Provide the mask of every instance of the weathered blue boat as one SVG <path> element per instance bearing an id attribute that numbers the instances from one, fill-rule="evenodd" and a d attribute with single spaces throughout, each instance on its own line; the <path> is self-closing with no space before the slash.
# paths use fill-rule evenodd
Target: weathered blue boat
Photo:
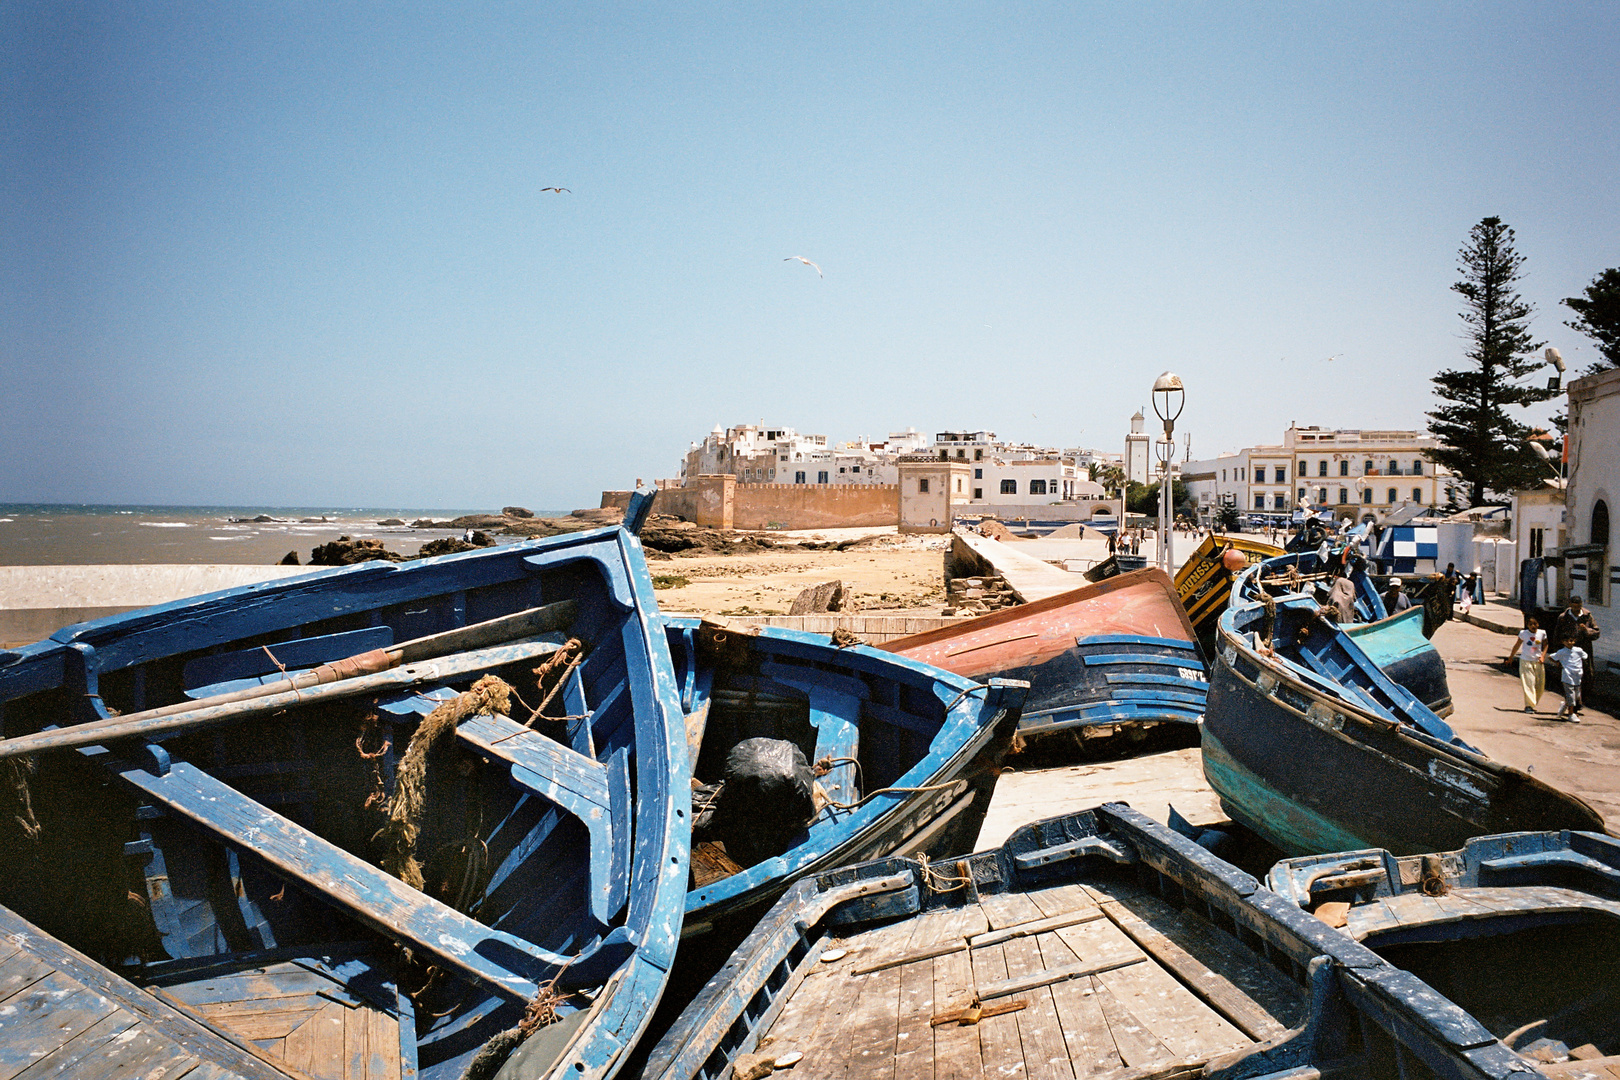
<path id="1" fill-rule="evenodd" d="M 507 1060 L 507 1077 L 609 1077 L 638 1038 L 663 989 L 677 944 L 689 868 L 688 768 L 679 693 L 638 540 L 625 530 L 607 529 L 395 565 L 376 562 L 232 590 L 66 628 L 44 642 L 0 655 L 7 811 L 0 822 L 0 902 L 253 1056 L 310 1076 L 459 1077 L 476 1058 L 481 1069 Z"/>
<path id="2" fill-rule="evenodd" d="M 1246 571 L 1234 591 L 1238 598 L 1223 617 L 1201 739 L 1204 773 L 1230 816 L 1289 855 L 1379 847 L 1403 854 L 1459 848 L 1471 837 L 1495 832 L 1570 828 L 1602 831 L 1602 818 L 1581 800 L 1488 757 L 1459 740 L 1443 720 L 1379 667 L 1357 641 L 1322 614 L 1322 606 L 1285 575 L 1275 581 L 1271 561 Z"/>
<path id="3" fill-rule="evenodd" d="M 1401 858 L 1379 849 L 1283 860 L 1271 869 L 1266 883 L 1273 892 L 1339 927 L 1355 940 L 1424 981 L 1479 1020 L 1489 1033 L 1553 1076 L 1610 1078 L 1620 1065 L 1620 841 L 1606 834 L 1564 831 L 1516 833 L 1475 838 L 1461 850 Z"/>
<path id="4" fill-rule="evenodd" d="M 1158 725 L 1174 725 L 1193 732 L 1202 716 L 1207 683 L 1193 628 L 1168 575 L 1156 568 L 1115 575 L 1095 584 L 944 627 L 886 642 L 880 648 L 977 679 L 997 677 L 1029 681 L 1031 688 L 1018 733 L 1026 741 L 1061 735 L 1070 737 L 1084 747 L 1099 740 L 1112 744 L 1118 736 L 1138 738 Z"/>
<path id="5" fill-rule="evenodd" d="M 725 919 L 729 929 L 756 917 L 799 878 L 858 860 L 896 853 L 941 857 L 971 850 L 987 810 L 1000 767 L 1014 737 L 1027 684 L 1009 680 L 990 680 L 987 685 L 862 645 L 835 647 L 825 636 L 771 628 L 744 631 L 690 618 L 667 618 L 666 623 L 689 729 L 697 782 L 720 781 L 729 751 L 743 740 L 764 737 L 792 742 L 817 769 L 822 804 L 813 819 L 755 861 L 705 840 L 694 853 L 694 886 L 686 899 L 687 935 L 703 934 Z"/>
<path id="6" fill-rule="evenodd" d="M 650 1080 L 717 1080 L 728 1075 L 762 1075 L 779 1061 L 799 1080 L 924 1076 L 1183 1078 L 1297 1080 L 1317 1077 L 1481 1080 L 1538 1075 L 1533 1067 L 1421 980 L 1259 885 L 1256 880 L 1121 803 L 1025 826 L 998 849 L 944 862 L 889 858 L 806 878 L 783 897 L 653 1049 L 642 1075 Z"/>

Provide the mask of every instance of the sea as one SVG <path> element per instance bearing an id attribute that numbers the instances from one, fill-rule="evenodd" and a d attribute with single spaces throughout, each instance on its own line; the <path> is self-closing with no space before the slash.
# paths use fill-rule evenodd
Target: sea
<path id="1" fill-rule="evenodd" d="M 195 564 L 199 563 L 274 564 L 291 552 L 307 565 L 312 548 L 342 537 L 379 539 L 391 550 L 413 556 L 424 542 L 461 533 L 459 529 L 410 528 L 410 523 L 420 520 L 444 521 L 489 510 L 399 508 L 42 504 L 0 503 L 0 565 Z M 564 517 L 568 511 L 536 510 L 536 517 Z M 389 519 L 404 521 L 404 525 L 382 525 Z"/>

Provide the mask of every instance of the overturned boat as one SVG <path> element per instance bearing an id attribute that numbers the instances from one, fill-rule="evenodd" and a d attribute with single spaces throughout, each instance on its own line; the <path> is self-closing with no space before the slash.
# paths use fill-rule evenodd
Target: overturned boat
<path id="1" fill-rule="evenodd" d="M 1204 709 L 1206 681 L 1193 630 L 1168 575 L 1152 568 L 1116 575 L 1095 584 L 937 629 L 890 641 L 878 647 L 976 679 L 999 677 L 1029 681 L 1031 687 L 1018 732 L 1025 741 L 1058 734 L 1084 744 L 1124 733 L 1137 736 L 1159 725 L 1197 726 Z"/>
<path id="2" fill-rule="evenodd" d="M 783 897 L 653 1049 L 642 1075 L 650 1080 L 716 1080 L 728 1076 L 762 1076 L 780 1064 L 801 1080 L 881 1076 L 1012 1076 L 1303 1080 L 1308 1077 L 1504 1079 L 1536 1071 L 1469 1016 L 1422 982 L 1179 835 L 1118 803 L 1022 827 L 997 849 L 943 862 L 890 858 L 806 878 Z"/>
<path id="3" fill-rule="evenodd" d="M 7 810 L 0 824 L 0 903 L 250 1056 L 302 1077 L 450 1077 L 507 1063 L 525 1077 L 609 1077 L 637 1039 L 662 991 L 676 947 L 688 874 L 687 758 L 677 686 L 638 540 L 617 527 L 401 564 L 374 562 L 222 592 L 67 628 L 45 641 L 0 655 Z"/>
<path id="4" fill-rule="evenodd" d="M 1602 818 L 1583 801 L 1488 757 L 1460 740 L 1437 714 L 1380 668 L 1359 642 L 1331 619 L 1323 602 L 1301 591 L 1316 570 L 1306 561 L 1279 568 L 1280 558 L 1246 570 L 1236 588 L 1237 598 L 1222 619 L 1201 739 L 1204 773 L 1230 816 L 1291 856 L 1377 847 L 1404 854 L 1460 848 L 1473 836 L 1506 831 L 1568 829 L 1603 831 Z"/>
<path id="5" fill-rule="evenodd" d="M 1574 1080 L 1609 1080 L 1620 1066 L 1620 840 L 1601 834 L 1563 831 L 1478 837 L 1458 851 L 1398 857 L 1380 849 L 1297 858 L 1279 862 L 1268 874 L 1266 886 L 1423 981 L 1470 1014 L 1495 1038 L 1549 1075 Z"/>
<path id="6" fill-rule="evenodd" d="M 855 861 L 895 853 L 939 858 L 973 849 L 1003 761 L 1014 737 L 1027 685 L 993 678 L 987 685 L 863 645 L 833 646 L 825 636 L 771 628 L 746 629 L 674 617 L 665 619 L 678 679 L 701 808 L 712 802 L 712 820 L 701 821 L 693 861 L 693 887 L 686 900 L 687 935 L 707 932 L 723 919 L 732 927 L 756 917 L 797 879 Z M 734 763 L 738 750 L 780 754 L 814 770 L 803 814 L 777 814 L 794 794 L 786 784 L 742 805 Z"/>

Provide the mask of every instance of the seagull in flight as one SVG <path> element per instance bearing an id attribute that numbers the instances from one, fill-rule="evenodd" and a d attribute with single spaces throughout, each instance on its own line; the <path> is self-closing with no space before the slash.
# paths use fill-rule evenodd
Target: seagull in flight
<path id="1" fill-rule="evenodd" d="M 1344 354 L 1336 354 L 1326 358 L 1326 362 L 1333 362 Z"/>
<path id="2" fill-rule="evenodd" d="M 819 276 L 824 278 L 822 271 L 818 264 L 802 256 L 791 256 L 786 258 L 782 261 L 798 261 L 817 270 Z"/>
<path id="3" fill-rule="evenodd" d="M 545 187 L 540 189 L 541 192 L 566 193 L 571 193 L 569 189 L 561 187 L 554 187 Z"/>

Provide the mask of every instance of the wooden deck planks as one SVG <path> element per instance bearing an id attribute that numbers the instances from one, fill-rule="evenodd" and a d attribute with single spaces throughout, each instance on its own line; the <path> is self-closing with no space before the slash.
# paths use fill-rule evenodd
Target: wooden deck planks
<path id="1" fill-rule="evenodd" d="M 1025 1009 L 1010 1015 L 1016 1024 L 1022 1049 L 1025 1073 L 1034 1080 L 1074 1080 L 1076 1073 L 1070 1062 L 1061 1019 L 1057 1010 L 1052 986 L 1044 986 L 1016 996 L 1027 1003 Z M 1043 918 L 1044 913 L 1026 894 L 985 895 L 981 903 L 995 928 L 1028 924 Z M 1008 978 L 1034 975 L 1046 970 L 1038 935 L 1008 940 L 1001 945 Z"/>
<path id="2" fill-rule="evenodd" d="M 953 1080 L 960 1077 L 979 1077 L 982 1073 L 980 1026 L 943 1025 L 934 1029 L 934 1080 Z M 933 973 L 933 1010 L 935 1014 L 967 1006 L 974 998 L 973 971 L 967 952 L 957 952 L 930 960 Z M 988 920 L 976 904 L 955 910 L 958 919 L 953 934 L 964 937 L 988 930 Z"/>
<path id="3" fill-rule="evenodd" d="M 935 1074 L 935 1036 L 930 1020 L 937 1011 L 934 990 L 933 959 L 912 962 L 899 968 L 901 981 L 897 1024 L 894 1080 L 932 1080 Z M 945 944 L 952 940 L 960 941 L 961 914 L 952 908 L 925 912 L 917 920 L 917 929 L 910 944 L 910 950 L 914 952 Z"/>
<path id="4" fill-rule="evenodd" d="M 826 1064 L 838 1074 L 891 1080 L 895 1066 L 903 967 L 892 967 L 864 975 L 848 977 L 862 985 L 853 1013 L 834 1042 Z M 909 950 L 918 930 L 918 919 L 906 921 L 868 932 L 864 937 L 882 939 L 872 941 L 874 953 L 903 954 Z"/>

